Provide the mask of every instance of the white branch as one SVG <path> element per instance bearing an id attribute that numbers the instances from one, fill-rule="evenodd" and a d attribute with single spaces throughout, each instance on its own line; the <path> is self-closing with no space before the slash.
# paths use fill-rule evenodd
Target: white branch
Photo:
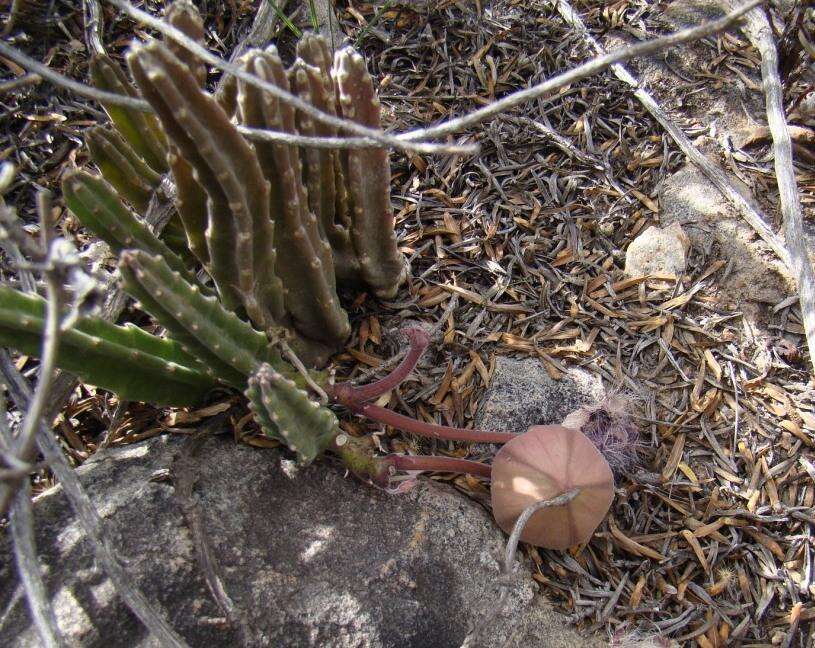
<path id="1" fill-rule="evenodd" d="M 808 253 L 804 234 L 802 209 L 797 187 L 793 163 L 791 139 L 784 112 L 783 92 L 778 71 L 778 57 L 769 22 L 764 12 L 759 7 L 748 15 L 748 28 L 745 32 L 761 54 L 761 67 L 766 104 L 768 123 L 773 142 L 774 165 L 778 187 L 786 244 L 789 254 L 789 264 L 797 281 L 803 322 L 811 361 L 815 370 L 815 276 Z"/>
<path id="2" fill-rule="evenodd" d="M 398 139 L 405 141 L 433 138 L 453 133 L 477 124 L 517 106 L 552 93 L 561 88 L 601 72 L 618 63 L 637 57 L 647 56 L 675 45 L 700 39 L 725 29 L 750 9 L 758 5 L 763 0 L 749 0 L 745 5 L 736 9 L 720 19 L 662 37 L 627 47 L 621 48 L 610 53 L 601 52 L 601 55 L 577 67 L 529 88 L 515 92 L 476 111 L 433 127 L 416 130 L 400 135 Z"/>
<path id="3" fill-rule="evenodd" d="M 699 168 L 708 179 L 735 207 L 747 222 L 789 268 L 789 255 L 783 243 L 767 224 L 768 219 L 737 190 L 722 169 L 715 165 L 698 150 L 681 129 L 677 126 L 649 93 L 641 87 L 638 80 L 630 74 L 624 66 L 617 64 L 612 66 L 613 73 L 622 81 L 635 89 L 634 95 L 646 109 L 665 129 L 692 163 Z M 589 33 L 580 17 L 566 0 L 557 0 L 559 11 L 566 21 L 570 23 L 597 52 L 602 54 L 605 50 Z M 757 3 L 748 3 L 740 8 L 743 10 Z"/>

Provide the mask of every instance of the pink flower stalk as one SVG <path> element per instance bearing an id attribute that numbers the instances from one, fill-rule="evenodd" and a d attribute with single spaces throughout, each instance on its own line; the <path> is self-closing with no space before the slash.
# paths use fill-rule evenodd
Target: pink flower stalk
<path id="1" fill-rule="evenodd" d="M 410 346 L 408 353 L 398 366 L 382 379 L 360 387 L 356 387 L 347 383 L 333 385 L 330 390 L 330 394 L 336 402 L 347 406 L 372 401 L 396 387 L 409 376 L 429 344 L 430 339 L 426 331 L 417 327 L 406 329 L 402 332 L 408 337 Z"/>
<path id="2" fill-rule="evenodd" d="M 506 433 L 445 426 L 420 421 L 397 413 L 382 407 L 366 403 L 350 403 L 346 406 L 352 411 L 375 421 L 421 436 L 428 438 L 481 443 L 495 443 L 502 444 L 507 442 L 518 435 L 512 433 Z"/>

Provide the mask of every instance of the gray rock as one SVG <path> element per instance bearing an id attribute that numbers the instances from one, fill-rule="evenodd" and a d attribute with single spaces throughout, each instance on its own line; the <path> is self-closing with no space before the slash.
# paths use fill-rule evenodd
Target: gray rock
<path id="1" fill-rule="evenodd" d="M 476 428 L 523 433 L 532 425 L 560 423 L 568 414 L 586 404 L 602 399 L 605 393 L 600 377 L 585 370 L 572 368 L 559 380 L 553 380 L 538 359 L 517 359 L 501 356 L 496 359 L 496 367 L 475 421 Z"/>
<path id="2" fill-rule="evenodd" d="M 157 438 L 143 444 L 101 452 L 77 471 L 113 534 L 115 549 L 136 585 L 162 610 L 172 625 L 193 646 L 459 646 L 473 623 L 489 614 L 497 598 L 497 561 L 506 540 L 483 508 L 447 486 L 425 481 L 404 495 L 391 496 L 344 477 L 341 470 L 324 462 L 289 475 L 276 452 L 239 446 L 224 438 L 207 437 L 193 451 L 176 438 Z M 155 643 L 117 597 L 105 576 L 100 572 L 59 488 L 44 493 L 36 502 L 37 541 L 60 626 L 72 646 L 151 646 Z M 510 612 L 489 625 L 485 645 L 556 647 L 596 645 L 576 634 L 538 595 L 525 565 L 511 587 Z M 8 537 L 0 537 L 0 644 L 8 646 L 40 645 L 30 623 L 14 570 Z M 222 583 L 226 606 L 222 610 L 207 589 L 207 580 Z M 199 557 L 206 549 L 212 557 L 209 569 L 202 569 Z"/>
<path id="3" fill-rule="evenodd" d="M 660 219 L 663 225 L 680 224 L 687 234 L 694 249 L 706 256 L 716 256 L 729 262 L 729 274 L 726 281 L 719 281 L 722 300 L 739 306 L 748 301 L 776 304 L 785 298 L 790 287 L 782 267 L 763 241 L 758 239 L 753 229 L 738 215 L 730 204 L 695 166 L 687 165 L 659 183 Z M 749 190 L 734 178 L 734 183 L 749 200 Z"/>
<path id="4" fill-rule="evenodd" d="M 627 248 L 625 260 L 625 274 L 630 277 L 638 277 L 648 275 L 657 275 L 679 277 L 683 274 L 686 268 L 689 245 L 689 239 L 678 223 L 674 223 L 664 228 L 650 226 L 633 240 Z"/>

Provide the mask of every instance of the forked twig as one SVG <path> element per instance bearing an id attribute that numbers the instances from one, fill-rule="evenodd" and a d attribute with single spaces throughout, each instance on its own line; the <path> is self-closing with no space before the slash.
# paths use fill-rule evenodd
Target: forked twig
<path id="1" fill-rule="evenodd" d="M 58 273 L 51 267 L 43 273 L 47 296 L 39 376 L 37 388 L 27 410 L 21 426 L 21 430 L 14 446 L 9 448 L 20 462 L 27 462 L 31 459 L 35 444 L 35 434 L 51 395 L 51 389 L 54 379 L 60 335 L 60 320 L 63 303 L 63 291 Z M 44 234 L 49 228 L 50 200 L 45 192 L 40 192 L 37 196 L 41 230 Z M 19 484 L 19 480 L 10 480 L 0 486 L 0 513 L 5 511 Z M 43 251 L 45 266 L 55 263 L 45 233 Z"/>
<path id="2" fill-rule="evenodd" d="M 179 30 L 167 23 L 133 6 L 126 0 L 105 0 L 136 20 L 156 30 L 188 50 L 207 63 L 247 83 L 267 92 L 276 98 L 294 107 L 303 113 L 319 122 L 378 142 L 382 145 L 399 149 L 428 153 L 435 152 L 448 145 L 425 142 L 416 143 L 404 141 L 378 130 L 323 112 L 307 102 L 274 84 L 246 71 L 238 65 L 215 55 Z"/>
<path id="3" fill-rule="evenodd" d="M 397 136 L 399 140 L 408 141 L 440 137 L 473 126 L 529 101 L 548 95 L 561 88 L 601 72 L 618 63 L 634 58 L 647 56 L 676 45 L 700 39 L 725 29 L 751 9 L 760 4 L 763 0 L 749 0 L 746 4 L 732 11 L 720 19 L 654 39 L 602 54 L 579 66 L 529 88 L 518 91 L 468 114 L 428 128 L 414 130 Z M 125 0 L 107 0 L 118 4 Z"/>
<path id="4" fill-rule="evenodd" d="M 321 111 L 298 97 L 244 70 L 234 63 L 215 55 L 171 25 L 133 6 L 126 0 L 106 0 L 136 20 L 155 29 L 187 49 L 209 64 L 250 84 L 293 106 L 317 121 L 357 135 L 357 140 L 352 143 L 346 138 L 332 138 L 330 143 L 321 138 L 306 138 L 270 131 L 241 129 L 247 137 L 307 146 L 344 147 L 373 147 L 372 141 L 392 148 L 423 153 L 474 154 L 478 149 L 477 145 L 451 145 L 419 141 L 451 134 L 485 121 L 522 104 L 552 93 L 565 86 L 603 71 L 613 65 L 632 58 L 649 55 L 674 45 L 703 38 L 726 28 L 750 9 L 758 5 L 762 0 L 752 0 L 718 20 L 599 56 L 567 72 L 529 88 L 511 94 L 467 115 L 427 128 L 414 130 L 394 136 Z M 0 53 L 55 84 L 65 87 L 83 96 L 145 111 L 150 107 L 142 100 L 99 91 L 61 75 L 0 41 Z"/>

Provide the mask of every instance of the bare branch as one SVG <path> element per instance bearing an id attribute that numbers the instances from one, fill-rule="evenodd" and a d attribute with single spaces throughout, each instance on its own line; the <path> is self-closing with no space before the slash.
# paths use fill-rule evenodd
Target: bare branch
<path id="1" fill-rule="evenodd" d="M 635 89 L 634 95 L 648 111 L 663 127 L 687 157 L 734 206 L 746 221 L 785 264 L 789 267 L 789 256 L 783 243 L 767 224 L 769 220 L 736 189 L 723 171 L 702 154 L 679 127 L 671 119 L 648 92 L 642 88 L 636 78 L 632 76 L 624 66 L 617 64 L 612 66 L 612 70 L 619 79 Z M 564 19 L 579 31 L 584 39 L 588 43 L 599 53 L 604 53 L 604 48 L 591 36 L 580 17 L 566 0 L 558 0 L 558 9 Z M 741 11 L 757 4 L 753 2 L 741 7 Z"/>
<path id="2" fill-rule="evenodd" d="M 65 645 L 57 624 L 55 616 L 42 579 L 40 566 L 38 562 L 33 525 L 30 485 L 26 477 L 17 490 L 11 509 L 10 522 L 14 551 L 19 577 L 25 591 L 31 616 L 43 645 L 47 648 L 57 648 Z"/>
<path id="3" fill-rule="evenodd" d="M 4 459 L 14 467 L 0 478 L 23 479 L 10 508 L 10 528 L 19 578 L 25 592 L 32 620 L 37 630 L 43 645 L 49 648 L 64 645 L 42 578 L 40 567 L 38 562 L 31 505 L 31 495 L 28 477 L 35 467 L 20 461 L 9 451 L 13 444 L 11 432 L 6 424 L 5 396 L 0 398 L 0 446 L 3 450 Z"/>
<path id="4" fill-rule="evenodd" d="M 135 586 L 113 553 L 112 542 L 95 507 L 89 498 L 75 473 L 68 464 L 57 442 L 41 419 L 36 434 L 37 445 L 49 463 L 76 515 L 81 526 L 91 542 L 97 559 L 112 582 L 116 590 L 130 609 L 156 638 L 160 645 L 176 648 L 186 648 L 187 645 Z M 20 411 L 26 410 L 33 396 L 30 386 L 13 364 L 7 352 L 0 349 L 0 364 L 3 374 L 9 382 L 8 386 L 13 400 Z"/>
<path id="5" fill-rule="evenodd" d="M 416 141 L 451 134 L 479 123 L 517 106 L 551 93 L 560 88 L 602 71 L 614 64 L 640 56 L 649 55 L 677 44 L 700 39 L 727 28 L 747 11 L 760 4 L 761 0 L 750 0 L 744 5 L 718 20 L 616 51 L 594 59 L 566 73 L 557 76 L 531 88 L 519 91 L 474 112 L 429 128 L 416 130 L 396 136 L 389 135 L 325 113 L 290 93 L 247 72 L 236 65 L 216 56 L 170 25 L 134 7 L 126 0 L 106 0 L 133 18 L 155 29 L 195 54 L 208 63 L 256 87 L 289 104 L 318 121 L 397 149 L 427 152 L 426 148 L 435 146 L 423 143 L 424 151 L 414 147 Z"/>
<path id="6" fill-rule="evenodd" d="M 679 44 L 700 39 L 725 29 L 738 19 L 750 9 L 760 4 L 761 0 L 749 0 L 746 4 L 729 13 L 723 18 L 665 36 L 613 51 L 595 58 L 575 68 L 529 88 L 515 92 L 476 111 L 433 127 L 411 131 L 398 136 L 398 140 L 409 141 L 440 137 L 478 124 L 488 119 L 522 104 L 547 95 L 561 88 L 593 75 L 600 73 L 613 65 L 630 59 L 649 55 Z M 118 5 L 125 0 L 108 0 Z"/>
<path id="7" fill-rule="evenodd" d="M 440 145 L 429 143 L 415 144 L 377 130 L 368 128 L 355 122 L 324 113 L 312 105 L 287 91 L 246 71 L 236 64 L 218 57 L 171 25 L 145 12 L 134 7 L 126 0 L 106 0 L 111 4 L 122 10 L 132 18 L 158 31 L 196 55 L 203 61 L 252 85 L 269 93 L 274 97 L 294 107 L 319 122 L 378 142 L 382 145 L 398 149 L 429 153 L 435 151 Z"/>
<path id="8" fill-rule="evenodd" d="M 498 600 L 487 612 L 468 634 L 460 648 L 474 648 L 478 645 L 479 639 L 492 622 L 503 613 L 509 593 L 510 580 L 515 568 L 515 558 L 521 534 L 529 520 L 535 513 L 544 508 L 565 505 L 574 499 L 581 490 L 576 488 L 548 500 L 541 500 L 530 505 L 523 511 L 516 521 L 506 546 L 505 551 L 504 561 L 501 567 L 500 584 L 500 592 Z"/>
<path id="9" fill-rule="evenodd" d="M 760 8 L 749 13 L 747 34 L 761 54 L 761 67 L 769 128 L 772 135 L 774 163 L 781 207 L 786 244 L 789 254 L 789 265 L 798 283 L 799 297 L 811 362 L 815 369 L 815 276 L 808 254 L 803 229 L 803 217 L 793 164 L 791 139 L 784 112 L 783 92 L 778 71 L 778 56 L 768 19 Z"/>
<path id="10" fill-rule="evenodd" d="M 148 103 L 143 100 L 95 89 L 57 73 L 47 66 L 21 52 L 0 39 L 0 55 L 7 57 L 25 69 L 58 86 L 64 87 L 81 96 L 146 112 L 152 111 Z"/>
<path id="11" fill-rule="evenodd" d="M 63 303 L 63 297 L 61 283 L 56 273 L 52 271 L 46 271 L 43 275 L 46 287 L 47 297 L 39 377 L 36 391 L 24 418 L 19 436 L 11 449 L 19 460 L 25 462 L 30 461 L 35 445 L 35 435 L 50 397 L 50 391 L 54 379 L 60 334 L 60 315 Z M 0 487 L 0 512 L 5 511 L 18 485 L 16 481 L 9 481 Z M 46 213 L 51 205 L 45 191 L 38 194 L 38 205 L 41 221 L 46 221 L 49 217 Z"/>
<path id="12" fill-rule="evenodd" d="M 524 103 L 552 93 L 560 88 L 602 71 L 618 62 L 641 56 L 648 55 L 674 45 L 704 37 L 726 28 L 750 8 L 759 4 L 760 0 L 753 0 L 719 20 L 604 55 L 531 88 L 519 91 L 472 113 L 436 126 L 393 136 L 323 112 L 292 94 L 242 69 L 237 65 L 216 56 L 172 26 L 132 6 L 125 0 L 106 0 L 135 19 L 157 30 L 217 68 L 269 93 L 322 123 L 357 134 L 360 138 L 308 138 L 275 132 L 241 128 L 247 138 L 308 146 L 334 148 L 368 147 L 386 145 L 393 148 L 423 153 L 474 154 L 479 148 L 475 145 L 448 145 L 417 141 L 448 135 L 479 123 Z M 0 41 L 0 53 L 55 84 L 60 85 L 89 98 L 147 111 L 150 107 L 142 100 L 95 90 L 59 74 Z"/>
<path id="13" fill-rule="evenodd" d="M 152 108 L 145 100 L 100 90 L 74 80 L 54 71 L 0 40 L 0 54 L 14 61 L 24 68 L 36 74 L 55 85 L 66 88 L 78 95 L 103 103 L 121 106 L 145 112 L 152 112 Z M 238 124 L 238 130 L 249 139 L 255 141 L 262 141 L 317 148 L 381 148 L 383 144 L 374 138 L 362 137 L 310 137 L 275 131 L 250 128 Z M 421 143 L 405 145 L 400 143 L 399 148 L 430 154 L 476 154 L 479 146 L 473 144 L 454 145 L 430 143 Z M 264 81 L 263 85 L 272 85 Z"/>
<path id="14" fill-rule="evenodd" d="M 342 149 L 359 148 L 382 148 L 382 144 L 376 140 L 362 137 L 312 137 L 262 129 L 251 128 L 238 124 L 237 129 L 249 140 L 288 144 L 314 148 Z M 445 144 L 423 143 L 415 151 L 430 154 L 457 154 L 474 155 L 480 150 L 478 144 Z"/>

